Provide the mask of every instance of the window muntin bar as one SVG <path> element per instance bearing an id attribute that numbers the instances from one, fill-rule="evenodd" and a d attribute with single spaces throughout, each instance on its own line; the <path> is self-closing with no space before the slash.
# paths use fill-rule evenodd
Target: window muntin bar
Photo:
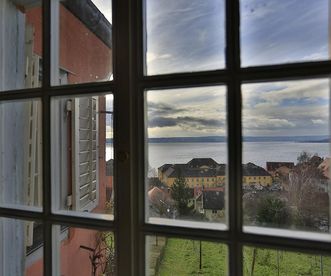
<path id="1" fill-rule="evenodd" d="M 222 78 L 222 81 L 232 80 L 228 82 L 229 86 L 229 92 L 230 94 L 235 92 L 236 88 L 232 85 L 231 81 L 235 80 L 236 84 L 238 81 L 238 76 L 242 79 L 253 81 L 255 79 L 259 81 L 264 80 L 268 80 L 269 77 L 274 78 L 279 77 L 289 78 L 293 78 L 293 76 L 300 76 L 307 77 L 311 74 L 315 76 L 319 74 L 325 74 L 328 70 L 328 66 L 331 68 L 328 63 L 315 63 L 312 68 L 309 63 L 301 63 L 300 68 L 295 66 L 273 66 L 262 68 L 269 71 L 265 73 L 255 68 L 244 70 L 240 73 L 238 68 L 230 72 L 226 71 L 227 76 L 224 78 Z M 135 30 L 127 25 L 126 24 L 129 17 L 132 21 L 142 16 L 136 12 L 140 10 L 131 9 L 131 18 L 129 15 L 128 9 L 130 9 L 128 1 L 121 1 L 121 3 L 114 6 L 115 13 L 120 11 L 122 15 L 121 18 L 117 18 L 119 23 L 126 23 L 124 24 L 119 24 L 116 26 L 120 29 L 125 29 L 119 41 L 127 41 L 126 35 L 124 39 L 123 34 L 127 34 L 127 37 L 132 36 L 133 40 L 132 39 L 133 44 L 137 46 L 137 41 L 135 37 L 134 39 Z M 45 133 L 49 132 L 50 119 L 47 114 L 50 109 L 50 95 L 54 96 L 55 90 L 51 89 L 51 91 L 47 90 L 48 81 L 45 81 L 45 85 L 42 91 L 45 95 L 43 98 L 43 124 Z M 241 255 L 237 254 L 240 246 L 238 246 L 244 237 L 236 234 L 235 228 L 231 233 L 230 237 L 231 238 L 227 239 L 235 245 L 230 247 L 230 253 L 231 259 L 230 263 L 237 265 L 241 259 Z M 203 79 L 203 74 L 195 74 L 194 78 L 190 78 L 182 80 L 174 75 L 171 78 L 170 84 L 178 84 L 181 80 L 186 85 L 194 86 L 197 79 L 200 83 Z M 227 22 L 234 22 L 239 19 L 237 15 L 233 17 L 234 14 L 239 14 L 239 5 L 237 5 L 237 1 L 229 0 L 228 3 L 236 3 L 233 5 L 227 5 L 231 7 L 227 9 Z M 50 235 L 46 234 L 45 237 L 46 252 L 45 259 L 45 271 L 50 271 L 51 265 L 51 256 L 49 253 L 50 249 L 51 241 Z M 41 220 L 45 219 L 45 214 L 47 217 L 47 221 L 45 221 L 45 233 L 49 233 L 51 228 L 49 226 L 57 221 L 58 221 L 49 216 L 48 210 L 44 210 L 44 214 L 32 213 L 36 216 L 38 216 Z M 123 73 L 133 72 L 137 69 L 134 61 L 130 66 L 127 62 L 117 63 L 115 61 L 115 65 L 119 71 Z M 127 247 L 119 246 L 122 250 L 119 254 L 121 260 L 119 270 L 125 266 L 127 266 L 126 260 L 130 258 L 124 252 Z M 137 81 L 138 77 L 131 82 L 133 90 L 144 85 L 148 82 L 148 86 L 151 87 L 155 86 L 155 84 L 153 85 L 152 81 L 144 80 L 144 82 Z M 239 32 L 236 25 L 235 23 L 231 29 L 229 40 L 235 41 L 234 46 L 237 47 L 239 42 L 235 38 L 235 33 Z M 7 210 L 1 210 L 0 208 L 0 213 L 5 216 L 9 214 L 15 216 L 25 216 L 25 214 L 20 212 L 19 210 L 11 209 L 12 212 L 7 212 Z M 72 93 L 77 94 L 80 92 L 78 87 L 69 91 L 68 89 L 63 89 L 61 88 L 58 90 L 61 95 L 71 95 Z M 47 11 L 47 7 L 50 1 L 44 0 L 46 9 L 44 10 L 45 14 L 44 18 L 45 20 L 45 26 L 49 25 L 50 15 L 51 14 Z M 232 58 L 228 59 L 229 68 L 234 65 L 234 60 L 238 59 L 238 55 L 234 54 L 235 50 L 234 52 L 227 55 Z M 121 92 L 127 95 L 128 91 L 126 84 L 122 76 L 122 81 L 118 83 L 118 89 L 125 87 Z M 123 96 L 120 102 L 124 104 L 120 106 L 115 106 L 116 112 L 123 112 L 120 110 L 127 110 L 127 105 L 123 103 L 125 102 Z M 49 141 L 47 133 L 44 137 L 44 152 L 50 151 L 50 146 L 46 146 Z M 263 235 L 253 235 L 250 240 L 253 243 L 258 243 Z M 297 241 L 291 239 L 292 246 L 295 247 L 302 248 L 302 240 Z M 131 220 L 126 216 L 118 223 L 121 225 L 120 229 L 125 230 L 125 225 L 122 225 L 123 221 L 127 222 Z M 124 42 L 124 48 L 118 50 L 117 54 L 121 54 L 122 58 L 125 54 L 127 49 Z M 230 148 L 240 147 L 239 139 L 235 139 Z M 233 108 L 234 107 L 238 110 L 240 110 L 240 101 L 234 101 L 233 104 L 235 105 L 229 105 Z M 31 98 L 32 92 L 28 90 L 23 90 L 20 92 L 25 94 L 27 98 Z M 126 243 L 125 239 L 130 235 L 123 235 L 119 240 L 122 245 Z M 91 89 L 90 92 L 94 92 L 93 91 L 93 85 L 84 88 L 85 93 Z M 267 239 L 267 243 L 274 244 L 278 241 L 275 237 L 273 240 Z M 46 65 L 44 69 L 45 73 L 45 76 L 49 75 L 50 69 Z M 233 275 L 240 275 L 240 273 L 234 273 L 234 266 L 230 265 L 230 270 Z M 14 99 L 6 93 L 8 95 L 0 97 L 3 100 Z M 315 247 L 313 248 L 323 248 L 323 244 L 319 243 L 314 243 Z M 45 165 L 46 169 L 45 172 L 46 176 L 45 179 L 51 179 L 47 176 L 48 174 L 48 165 Z M 235 120 L 232 125 L 235 127 L 240 125 L 239 121 Z M 44 39 L 45 45 L 49 45 L 46 41 L 50 34 L 48 34 Z M 157 86 L 166 86 L 166 83 L 159 82 Z M 123 164 L 119 166 L 121 169 L 129 167 Z M 125 127 L 121 127 L 120 131 L 126 133 Z M 128 177 L 120 178 L 125 179 L 123 182 L 127 183 Z M 49 51 L 49 49 L 44 49 L 44 53 L 47 54 Z M 239 158 L 238 154 L 235 155 L 230 158 Z M 122 192 L 122 198 L 122 199 L 126 198 L 123 195 L 126 192 Z M 48 160 L 48 156 L 46 154 L 45 158 L 46 162 Z M 188 234 L 181 232 L 181 235 L 185 236 Z M 47 200 L 46 205 L 50 204 L 50 200 Z M 119 134 L 120 137 L 125 138 L 122 132 L 122 135 Z M 307 247 L 308 246 L 312 246 L 314 244 L 308 243 Z M 236 171 L 232 169 L 229 170 L 233 170 L 232 174 L 236 173 Z M 239 191 L 235 191 L 238 196 L 240 193 Z M 127 126 L 130 124 L 121 124 L 123 126 Z M 214 235 L 210 235 L 210 238 L 213 239 Z M 137 146 L 142 146 L 140 145 L 134 145 L 133 148 Z M 96 228 L 101 227 L 100 223 Z M 280 70 L 285 71 L 280 74 Z M 124 207 L 126 205 L 122 205 L 122 211 Z M 49 62 L 44 61 L 45 65 Z M 126 234 L 131 231 L 125 231 Z M 289 72 L 286 68 L 290 68 Z M 109 89 L 105 89 L 105 91 L 109 91 Z M 234 219 L 238 219 L 236 215 Z M 135 233 L 138 231 L 136 227 Z M 129 269 L 130 271 L 134 271 L 133 269 Z M 48 183 L 45 183 L 47 188 Z M 116 16 L 114 20 L 116 23 Z M 131 91 L 133 96 L 135 94 Z M 135 206 L 129 205 L 133 208 Z M 29 216 L 27 213 L 26 215 L 28 218 Z M 133 225 L 129 223 L 130 227 Z M 280 243 L 284 245 L 287 243 Z M 234 138 L 231 134 L 230 137 Z M 142 64 L 140 68 L 143 68 Z M 128 68 L 132 68 L 129 71 Z M 97 88 L 95 91 L 99 91 Z M 231 151 L 232 153 L 237 151 Z M 134 172 L 137 169 L 133 169 Z M 206 232 L 208 236 L 209 232 Z M 128 169 L 125 173 L 127 174 Z M 114 38 L 115 42 L 117 40 Z M 134 67 L 129 67 L 132 65 Z M 128 100 L 129 97 L 126 96 Z M 79 219 L 77 217 L 77 222 Z M 233 43 L 231 44 L 233 47 Z M 126 60 L 125 58 L 122 60 Z M 131 195 L 134 197 L 135 195 Z M 125 214 L 129 214 L 129 212 Z"/>

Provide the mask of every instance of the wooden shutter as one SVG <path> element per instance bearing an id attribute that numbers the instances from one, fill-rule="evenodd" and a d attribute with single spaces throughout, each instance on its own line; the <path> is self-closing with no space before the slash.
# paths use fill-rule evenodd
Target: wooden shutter
<path id="1" fill-rule="evenodd" d="M 81 211 L 90 211 L 96 207 L 98 199 L 98 131 L 98 118 L 97 114 L 98 106 L 98 101 L 96 97 L 86 97 L 82 98 L 77 98 L 73 99 L 73 112 L 72 143 L 73 147 L 72 152 L 73 156 L 72 161 L 73 159 L 73 192 L 74 196 L 73 199 L 74 209 Z"/>
<path id="2" fill-rule="evenodd" d="M 26 103 L 26 130 L 25 135 L 27 138 L 25 148 L 25 161 L 24 178 L 25 182 L 24 186 L 25 190 L 25 201 L 27 205 L 41 207 L 42 203 L 42 167 L 41 152 L 42 148 L 41 117 L 41 104 L 37 101 L 31 100 Z M 34 41 L 34 28 L 31 26 L 26 26 L 25 39 L 25 54 L 26 58 L 25 67 L 25 84 L 27 88 L 34 88 L 40 86 L 39 79 L 39 70 L 40 58 L 33 53 Z M 25 233 L 25 238 L 26 246 L 31 246 L 33 243 L 33 235 L 34 225 L 32 221 L 26 222 Z"/>

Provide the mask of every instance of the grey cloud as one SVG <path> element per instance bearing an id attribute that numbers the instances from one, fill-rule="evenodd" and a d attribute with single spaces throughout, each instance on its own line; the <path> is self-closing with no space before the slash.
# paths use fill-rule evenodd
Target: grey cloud
<path id="1" fill-rule="evenodd" d="M 213 119 L 209 119 L 198 117 L 185 116 L 183 117 L 177 117 L 178 124 L 188 125 L 186 124 L 188 124 L 192 126 L 200 127 L 204 129 L 207 128 L 216 128 L 224 125 L 224 121 L 222 120 Z"/>
<path id="2" fill-rule="evenodd" d="M 176 119 L 175 118 L 159 117 L 153 117 L 152 119 L 148 120 L 148 126 L 152 128 L 155 127 L 169 127 L 176 126 L 178 123 Z"/>
<path id="3" fill-rule="evenodd" d="M 172 117 L 155 117 L 149 120 L 148 122 L 148 126 L 152 128 L 155 127 L 169 127 L 178 126 L 185 129 L 194 129 L 198 130 L 215 129 L 222 127 L 225 123 L 224 120 L 218 119 L 208 119 L 199 117 L 183 116 L 182 116 L 174 118 Z"/>
<path id="4" fill-rule="evenodd" d="M 174 106 L 162 103 L 148 102 L 148 112 L 149 117 L 157 117 L 163 115 L 163 116 L 170 115 L 178 113 L 187 111 L 187 109 L 174 107 Z"/>

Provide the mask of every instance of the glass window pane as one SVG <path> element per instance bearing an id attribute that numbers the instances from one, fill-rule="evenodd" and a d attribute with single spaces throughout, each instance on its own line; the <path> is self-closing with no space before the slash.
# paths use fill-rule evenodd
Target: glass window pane
<path id="1" fill-rule="evenodd" d="M 329 233 L 329 217 L 330 153 L 329 83 L 329 79 L 315 79 L 313 80 L 305 80 L 246 84 L 242 86 L 243 108 L 243 131 L 244 135 L 243 152 L 243 187 L 244 221 L 245 225 L 300 230 L 306 230 L 324 233 Z"/>
<path id="2" fill-rule="evenodd" d="M 209 0 L 205 1 L 199 0 L 174 0 L 168 1 L 156 0 L 145 0 L 145 59 L 145 73 L 148 75 L 213 70 L 225 68 L 224 56 L 225 48 L 225 33 L 224 0 Z"/>
<path id="3" fill-rule="evenodd" d="M 6 218 L 0 218 L 1 239 L 0 240 L 0 275 L 36 276 L 39 276 L 43 275 L 43 226 L 40 222 L 32 221 L 28 221 Z"/>
<path id="4" fill-rule="evenodd" d="M 226 245 L 219 243 L 209 242 L 205 241 L 170 238 L 159 236 L 146 236 L 146 275 L 150 276 L 155 275 L 179 275 L 183 276 L 188 275 L 228 275 L 228 250 Z"/>
<path id="5" fill-rule="evenodd" d="M 112 144 L 113 108 L 113 94 L 105 95 L 87 95 L 83 97 L 59 97 L 52 99 L 52 167 L 53 209 L 56 212 L 69 212 L 72 214 L 86 216 L 96 216 L 100 214 L 99 218 L 113 219 L 114 200 L 113 185 L 113 148 Z"/>
<path id="6" fill-rule="evenodd" d="M 147 118 L 146 122 L 147 128 L 146 146 L 147 150 L 146 158 L 146 220 L 150 223 L 173 225 L 183 225 L 191 227 L 226 229 L 226 167 L 227 159 L 226 126 L 226 88 L 222 86 L 204 87 L 147 91 L 146 96 Z"/>
<path id="7" fill-rule="evenodd" d="M 274 64 L 309 61 L 324 60 L 329 58 L 329 0 L 299 0 L 283 1 L 271 0 L 267 1 L 247 0 L 241 0 L 241 59 L 243 67 L 250 66 Z"/>
<path id="8" fill-rule="evenodd" d="M 0 91 L 9 90 L 40 87 L 42 75 L 41 71 L 42 55 L 42 25 L 41 2 L 37 1 L 7 0 L 3 0 L 0 4 L 1 21 L 0 28 Z"/>
<path id="9" fill-rule="evenodd" d="M 53 32 L 59 36 L 54 35 L 52 40 L 53 50 L 53 79 L 52 81 L 54 85 L 62 85 L 104 81 L 108 81 L 112 79 L 112 2 L 109 0 L 97 0 L 79 1 L 61 0 L 53 5 L 53 14 L 54 18 L 58 18 L 53 25 Z"/>
<path id="10" fill-rule="evenodd" d="M 305 253 L 271 249 L 252 247 L 246 246 L 243 250 L 244 263 L 243 266 L 243 275 L 255 275 L 257 276 L 274 275 L 329 275 L 331 271 L 330 267 L 331 263 L 331 257 L 320 254 L 309 254 Z"/>
<path id="11" fill-rule="evenodd" d="M 32 209 L 40 211 L 42 206 L 42 150 L 41 101 L 37 99 L 20 100 L 0 102 L 0 147 L 1 151 L 0 160 L 0 205 L 9 207 L 22 208 L 27 206 Z"/>
<path id="12" fill-rule="evenodd" d="M 96 230 L 92 230 L 72 227 L 60 226 L 53 226 L 53 241 L 55 241 L 53 249 L 54 250 L 53 263 L 53 271 L 54 275 L 79 275 L 83 276 L 100 275 L 107 275 L 111 276 L 116 275 L 115 266 L 115 240 L 113 232 L 101 232 Z"/>

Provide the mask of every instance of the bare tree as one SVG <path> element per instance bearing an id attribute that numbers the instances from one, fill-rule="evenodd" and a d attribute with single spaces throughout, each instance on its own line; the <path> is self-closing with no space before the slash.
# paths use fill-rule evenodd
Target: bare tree
<path id="1" fill-rule="evenodd" d="M 91 274 L 92 276 L 96 276 L 98 271 L 105 275 L 110 276 L 115 275 L 115 251 L 113 235 L 112 233 L 101 232 L 97 232 L 95 238 L 95 244 L 94 248 L 89 247 L 82 245 L 79 247 L 90 252 L 89 258 L 90 260 L 92 269 Z"/>
<path id="2" fill-rule="evenodd" d="M 293 168 L 289 174 L 288 197 L 288 201 L 294 210 L 298 219 L 297 223 L 298 223 L 304 226 L 313 226 L 313 222 L 314 218 L 318 217 L 318 213 L 320 213 L 320 206 L 316 202 L 316 198 L 323 183 L 324 176 L 322 172 L 318 169 L 318 165 L 322 159 L 316 156 L 309 158 L 309 154 L 305 152 L 298 157 L 299 163 Z"/>

